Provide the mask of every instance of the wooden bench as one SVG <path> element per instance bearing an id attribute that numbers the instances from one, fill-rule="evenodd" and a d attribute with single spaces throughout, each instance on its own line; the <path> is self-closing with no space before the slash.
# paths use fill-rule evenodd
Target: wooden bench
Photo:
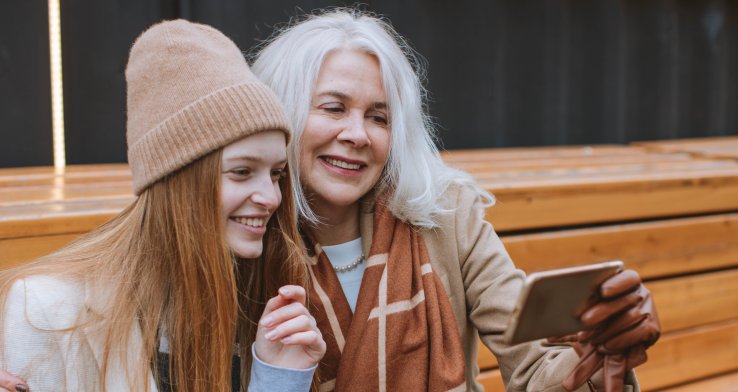
<path id="1" fill-rule="evenodd" d="M 117 164 L 70 166 L 62 173 L 55 173 L 53 168 L 43 167 L 0 169 L 0 256 L 0 268 L 4 268 L 28 261 L 52 251 L 105 222 L 120 211 L 133 200 L 130 172 L 127 165 Z"/>
<path id="2" fill-rule="evenodd" d="M 501 236 L 516 265 L 528 272 L 621 258 L 645 278 L 658 305 L 663 326 L 663 338 L 649 351 L 650 361 L 636 370 L 644 390 L 704 391 L 729 391 L 738 380 L 738 263 L 738 157 L 705 153 L 717 149 L 704 139 L 695 145 L 685 141 L 667 143 L 679 145 L 667 148 L 655 142 L 629 146 L 616 145 L 455 151 L 442 154 L 447 163 L 468 171 L 498 198 L 498 204 L 488 210 L 487 216 Z M 108 219 L 132 201 L 129 171 L 125 165 L 70 166 L 61 176 L 46 168 L 0 169 L 0 268 L 22 263 L 49 252 Z M 504 391 L 495 359 L 482 345 L 480 353 L 481 380 L 488 391 Z M 734 139 L 717 139 L 715 143 L 724 144 Z"/>
<path id="3" fill-rule="evenodd" d="M 666 149 L 652 144 L 647 146 L 607 146 L 458 151 L 444 153 L 444 159 L 451 164 L 469 171 L 498 198 L 498 205 L 488 210 L 488 219 L 495 225 L 515 263 L 527 272 L 622 258 L 629 268 L 636 269 L 648 283 L 659 309 L 664 334 L 659 342 L 649 350 L 650 360 L 636 371 L 644 391 L 665 389 L 735 391 L 734 382 L 738 376 L 738 277 L 738 161 L 727 156 L 699 154 L 689 149 Z M 480 378 L 488 391 L 504 390 L 494 357 L 480 344 L 479 364 L 483 371 Z M 701 139 L 701 146 L 707 150 L 710 143 Z M 696 148 L 685 140 L 680 144 Z"/>

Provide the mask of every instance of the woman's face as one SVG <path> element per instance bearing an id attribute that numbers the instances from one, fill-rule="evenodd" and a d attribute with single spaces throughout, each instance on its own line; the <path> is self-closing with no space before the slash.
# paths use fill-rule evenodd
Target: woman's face
<path id="1" fill-rule="evenodd" d="M 237 256 L 244 258 L 255 258 L 261 255 L 263 248 L 263 239 L 268 221 L 280 203 L 282 198 L 278 181 L 286 175 L 286 141 L 285 134 L 277 129 L 258 133 L 239 140 L 224 148 L 222 158 L 221 202 L 227 245 Z"/>
<path id="2" fill-rule="evenodd" d="M 302 185 L 311 199 L 311 206 L 319 212 L 352 205 L 376 185 L 381 175 L 389 152 L 390 138 L 389 112 L 381 77 L 378 60 L 373 56 L 361 51 L 345 49 L 333 52 L 326 57 L 319 72 L 305 128 L 301 140 L 300 170 Z"/>

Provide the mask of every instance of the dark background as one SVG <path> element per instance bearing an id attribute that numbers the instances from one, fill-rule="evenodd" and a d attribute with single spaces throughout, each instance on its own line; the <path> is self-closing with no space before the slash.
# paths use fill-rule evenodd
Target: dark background
<path id="1" fill-rule="evenodd" d="M 738 1 L 714 0 L 601 0 L 476 1 L 468 0 L 369 0 L 360 7 L 385 15 L 428 61 L 427 86 L 431 94 L 430 109 L 439 126 L 442 146 L 448 149 L 460 148 L 603 143 L 626 143 L 631 141 L 738 134 Z M 300 12 L 328 6 L 353 4 L 328 1 L 240 0 L 61 0 L 67 163 L 125 162 L 125 94 L 124 71 L 131 43 L 145 28 L 162 19 L 183 18 L 210 24 L 224 32 L 245 50 L 270 35 L 272 29 Z M 52 164 L 47 1 L 41 0 L 1 0 L 0 5 L 0 167 Z"/>

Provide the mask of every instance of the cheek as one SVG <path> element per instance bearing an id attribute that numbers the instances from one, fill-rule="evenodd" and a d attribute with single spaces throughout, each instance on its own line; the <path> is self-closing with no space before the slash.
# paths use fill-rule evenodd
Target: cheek
<path id="1" fill-rule="evenodd" d="M 382 162 L 386 162 L 388 157 L 391 143 L 390 138 L 389 131 L 382 129 L 381 131 L 377 132 L 377 136 L 371 141 L 374 147 L 374 154 L 377 159 Z"/>
<path id="2" fill-rule="evenodd" d="M 235 196 L 237 193 L 235 188 L 231 185 L 227 185 L 224 183 L 221 190 L 221 206 L 222 214 L 227 218 L 236 203 L 235 200 Z"/>

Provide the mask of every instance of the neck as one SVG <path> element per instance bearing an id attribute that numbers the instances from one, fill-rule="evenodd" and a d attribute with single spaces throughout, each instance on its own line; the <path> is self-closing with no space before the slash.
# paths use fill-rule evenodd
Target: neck
<path id="1" fill-rule="evenodd" d="M 323 208 L 319 206 L 313 206 L 313 210 L 320 216 L 321 222 L 312 227 L 313 234 L 321 245 L 334 245 L 344 243 L 360 237 L 359 217 L 360 207 L 358 202 L 349 206 L 343 207 L 327 206 Z"/>

